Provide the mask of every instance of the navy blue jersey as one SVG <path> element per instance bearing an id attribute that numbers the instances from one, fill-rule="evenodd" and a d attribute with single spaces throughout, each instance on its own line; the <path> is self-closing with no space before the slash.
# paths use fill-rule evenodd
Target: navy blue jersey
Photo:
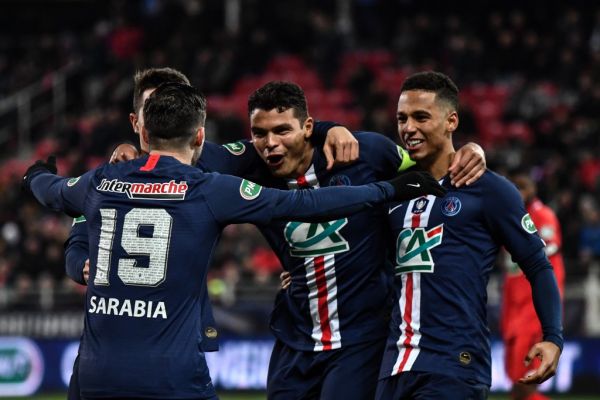
<path id="1" fill-rule="evenodd" d="M 516 188 L 504 178 L 488 170 L 475 184 L 458 188 L 450 186 L 448 177 L 444 178 L 443 184 L 449 191 L 443 199 L 429 196 L 390 205 L 388 211 L 396 249 L 394 256 L 396 300 L 380 378 L 394 375 L 407 371 L 417 371 L 447 374 L 470 381 L 490 385 L 490 347 L 486 311 L 487 294 L 486 286 L 499 249 L 504 245 L 518 264 L 542 256 L 544 244 L 537 234 Z"/>
<path id="2" fill-rule="evenodd" d="M 237 142 L 220 145 L 209 142 L 205 142 L 202 154 L 196 165 L 201 170 L 209 172 L 216 172 L 238 176 L 257 181 L 264 181 L 264 177 L 270 174 L 268 169 L 257 153 L 252 143 L 247 140 L 242 140 Z M 83 277 L 83 268 L 89 253 L 88 246 L 87 226 L 84 216 L 76 219 L 68 239 L 65 244 L 66 274 L 77 283 L 85 284 Z M 201 308 L 202 312 L 202 326 L 205 327 L 203 339 L 201 345 L 203 351 L 217 351 L 219 347 L 218 340 L 218 332 L 211 307 L 207 306 L 210 300 L 207 291 L 205 291 L 204 304 Z M 316 122 L 314 128 L 315 136 L 322 142 L 326 136 L 328 129 L 337 125 L 329 122 Z"/>
<path id="3" fill-rule="evenodd" d="M 389 272 L 385 272 L 386 254 L 386 209 L 382 207 L 365 210 L 347 217 L 322 223 L 306 223 L 294 221 L 277 221 L 258 227 L 278 256 L 284 269 L 290 272 L 292 281 L 291 286 L 277 295 L 269 327 L 277 338 L 293 349 L 305 351 L 320 351 L 336 349 L 345 345 L 377 340 L 385 338 L 389 310 L 386 306 L 390 289 Z M 304 175 L 290 181 L 272 180 L 270 185 L 295 189 L 358 185 L 392 177 L 396 174 L 403 160 L 398 147 L 388 139 L 376 133 L 356 133 L 360 146 L 360 159 L 353 164 L 327 171 L 325 158 L 320 148 L 315 148 L 312 163 Z"/>
<path id="4" fill-rule="evenodd" d="M 257 226 L 278 256 L 284 269 L 290 272 L 292 280 L 290 288 L 278 294 L 270 321 L 271 330 L 277 338 L 295 350 L 316 351 L 336 349 L 346 345 L 385 338 L 388 317 L 389 273 L 385 271 L 386 257 L 386 209 L 374 208 L 344 218 L 321 223 L 278 221 Z M 326 171 L 326 160 L 320 147 L 315 147 L 311 167 L 302 177 L 288 181 L 272 178 L 268 172 L 250 176 L 267 186 L 294 189 L 359 185 L 393 177 L 401 169 L 411 165 L 405 152 L 390 140 L 379 134 L 371 132 L 355 132 L 360 146 L 360 159 L 352 165 Z M 239 159 L 230 156 L 227 167 L 230 171 L 237 169 L 236 164 L 248 165 L 250 157 L 258 157 L 251 142 L 235 143 Z M 203 153 L 202 168 L 222 168 L 222 149 L 213 148 Z M 231 148 L 226 148 L 229 153 L 234 154 Z"/>
<path id="5" fill-rule="evenodd" d="M 232 175 L 258 181 L 271 174 L 265 163 L 258 154 L 253 144 L 248 140 L 239 140 L 241 141 L 220 145 L 210 142 L 205 142 L 201 156 L 196 165 L 200 169 L 206 172 L 215 172 Z"/>
<path id="6" fill-rule="evenodd" d="M 84 265 L 89 256 L 87 225 L 85 221 L 85 217 L 81 216 L 74 219 L 69 237 L 65 243 L 65 267 L 67 276 L 79 284 L 86 285 L 83 274 Z"/>
<path id="7" fill-rule="evenodd" d="M 36 197 L 46 206 L 73 214 L 83 214 L 87 220 L 90 250 L 90 279 L 86 296 L 85 326 L 80 348 L 79 380 L 83 397 L 195 398 L 215 395 L 200 345 L 203 327 L 200 318 L 206 284 L 206 275 L 211 256 L 223 227 L 230 223 L 248 223 L 263 224 L 289 217 L 300 219 L 353 212 L 390 199 L 394 190 L 390 184 L 378 183 L 360 187 L 327 189 L 319 191 L 282 191 L 264 188 L 252 182 L 225 175 L 203 173 L 168 156 L 151 155 L 131 162 L 102 166 L 78 178 L 66 179 L 47 173 L 38 173 L 31 178 L 31 188 Z"/>

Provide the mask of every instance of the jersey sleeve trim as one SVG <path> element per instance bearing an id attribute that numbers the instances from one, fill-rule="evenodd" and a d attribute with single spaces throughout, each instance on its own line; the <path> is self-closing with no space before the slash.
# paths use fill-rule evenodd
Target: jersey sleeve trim
<path id="1" fill-rule="evenodd" d="M 413 166 L 417 163 L 411 159 L 408 152 L 406 150 L 399 146 L 397 146 L 398 153 L 400 157 L 401 161 L 401 162 L 398 168 L 398 172 L 400 172 L 404 171 Z"/>

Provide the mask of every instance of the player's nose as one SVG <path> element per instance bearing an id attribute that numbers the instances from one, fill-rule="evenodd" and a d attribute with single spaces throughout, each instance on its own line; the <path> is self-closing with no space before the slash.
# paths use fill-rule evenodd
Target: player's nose
<path id="1" fill-rule="evenodd" d="M 279 143 L 278 136 L 272 133 L 268 133 L 266 136 L 265 141 L 267 148 L 271 148 L 270 149 L 277 147 Z"/>
<path id="2" fill-rule="evenodd" d="M 417 131 L 417 126 L 416 121 L 415 121 L 411 118 L 410 117 L 402 127 L 402 131 L 409 134 L 414 133 Z"/>

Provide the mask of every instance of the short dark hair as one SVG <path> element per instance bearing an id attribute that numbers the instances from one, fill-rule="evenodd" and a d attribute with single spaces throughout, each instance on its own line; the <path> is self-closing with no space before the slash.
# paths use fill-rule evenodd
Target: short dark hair
<path id="1" fill-rule="evenodd" d="M 184 146 L 193 138 L 198 128 L 204 126 L 206 115 L 206 99 L 198 90 L 189 85 L 172 82 L 160 84 L 146 101 L 143 108 L 145 127 L 148 132 L 150 145 L 161 149 L 166 147 L 175 148 Z"/>
<path id="2" fill-rule="evenodd" d="M 401 92 L 412 90 L 421 90 L 435 93 L 437 99 L 447 102 L 456 110 L 458 110 L 459 102 L 458 96 L 459 90 L 456 84 L 446 75 L 442 73 L 433 71 L 422 72 L 416 73 L 406 78 L 401 88 Z"/>
<path id="3" fill-rule="evenodd" d="M 163 68 L 150 68 L 136 72 L 134 79 L 133 112 L 137 114 L 142 106 L 142 100 L 143 94 L 146 90 L 157 88 L 160 84 L 168 82 L 173 82 L 190 85 L 190 82 L 186 76 L 181 72 L 172 68 L 165 67 Z"/>
<path id="4" fill-rule="evenodd" d="M 276 108 L 278 112 L 283 112 L 291 108 L 295 117 L 299 120 L 302 126 L 308 117 L 308 108 L 306 98 L 304 92 L 300 86 L 292 82 L 276 81 L 271 81 L 258 89 L 251 94 L 248 100 L 248 114 L 251 115 L 254 110 L 259 109 L 269 111 Z"/>

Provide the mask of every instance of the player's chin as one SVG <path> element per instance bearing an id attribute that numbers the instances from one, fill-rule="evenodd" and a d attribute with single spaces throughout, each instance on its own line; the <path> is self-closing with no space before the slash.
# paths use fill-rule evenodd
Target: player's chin
<path id="1" fill-rule="evenodd" d="M 282 166 L 269 166 L 269 169 L 271 173 L 274 177 L 281 178 L 285 178 L 289 177 L 289 171 L 285 168 Z"/>
<path id="2" fill-rule="evenodd" d="M 426 156 L 427 155 L 425 151 L 422 150 L 424 149 L 419 148 L 417 149 L 409 149 L 407 150 L 411 159 L 417 162 L 423 160 Z"/>

